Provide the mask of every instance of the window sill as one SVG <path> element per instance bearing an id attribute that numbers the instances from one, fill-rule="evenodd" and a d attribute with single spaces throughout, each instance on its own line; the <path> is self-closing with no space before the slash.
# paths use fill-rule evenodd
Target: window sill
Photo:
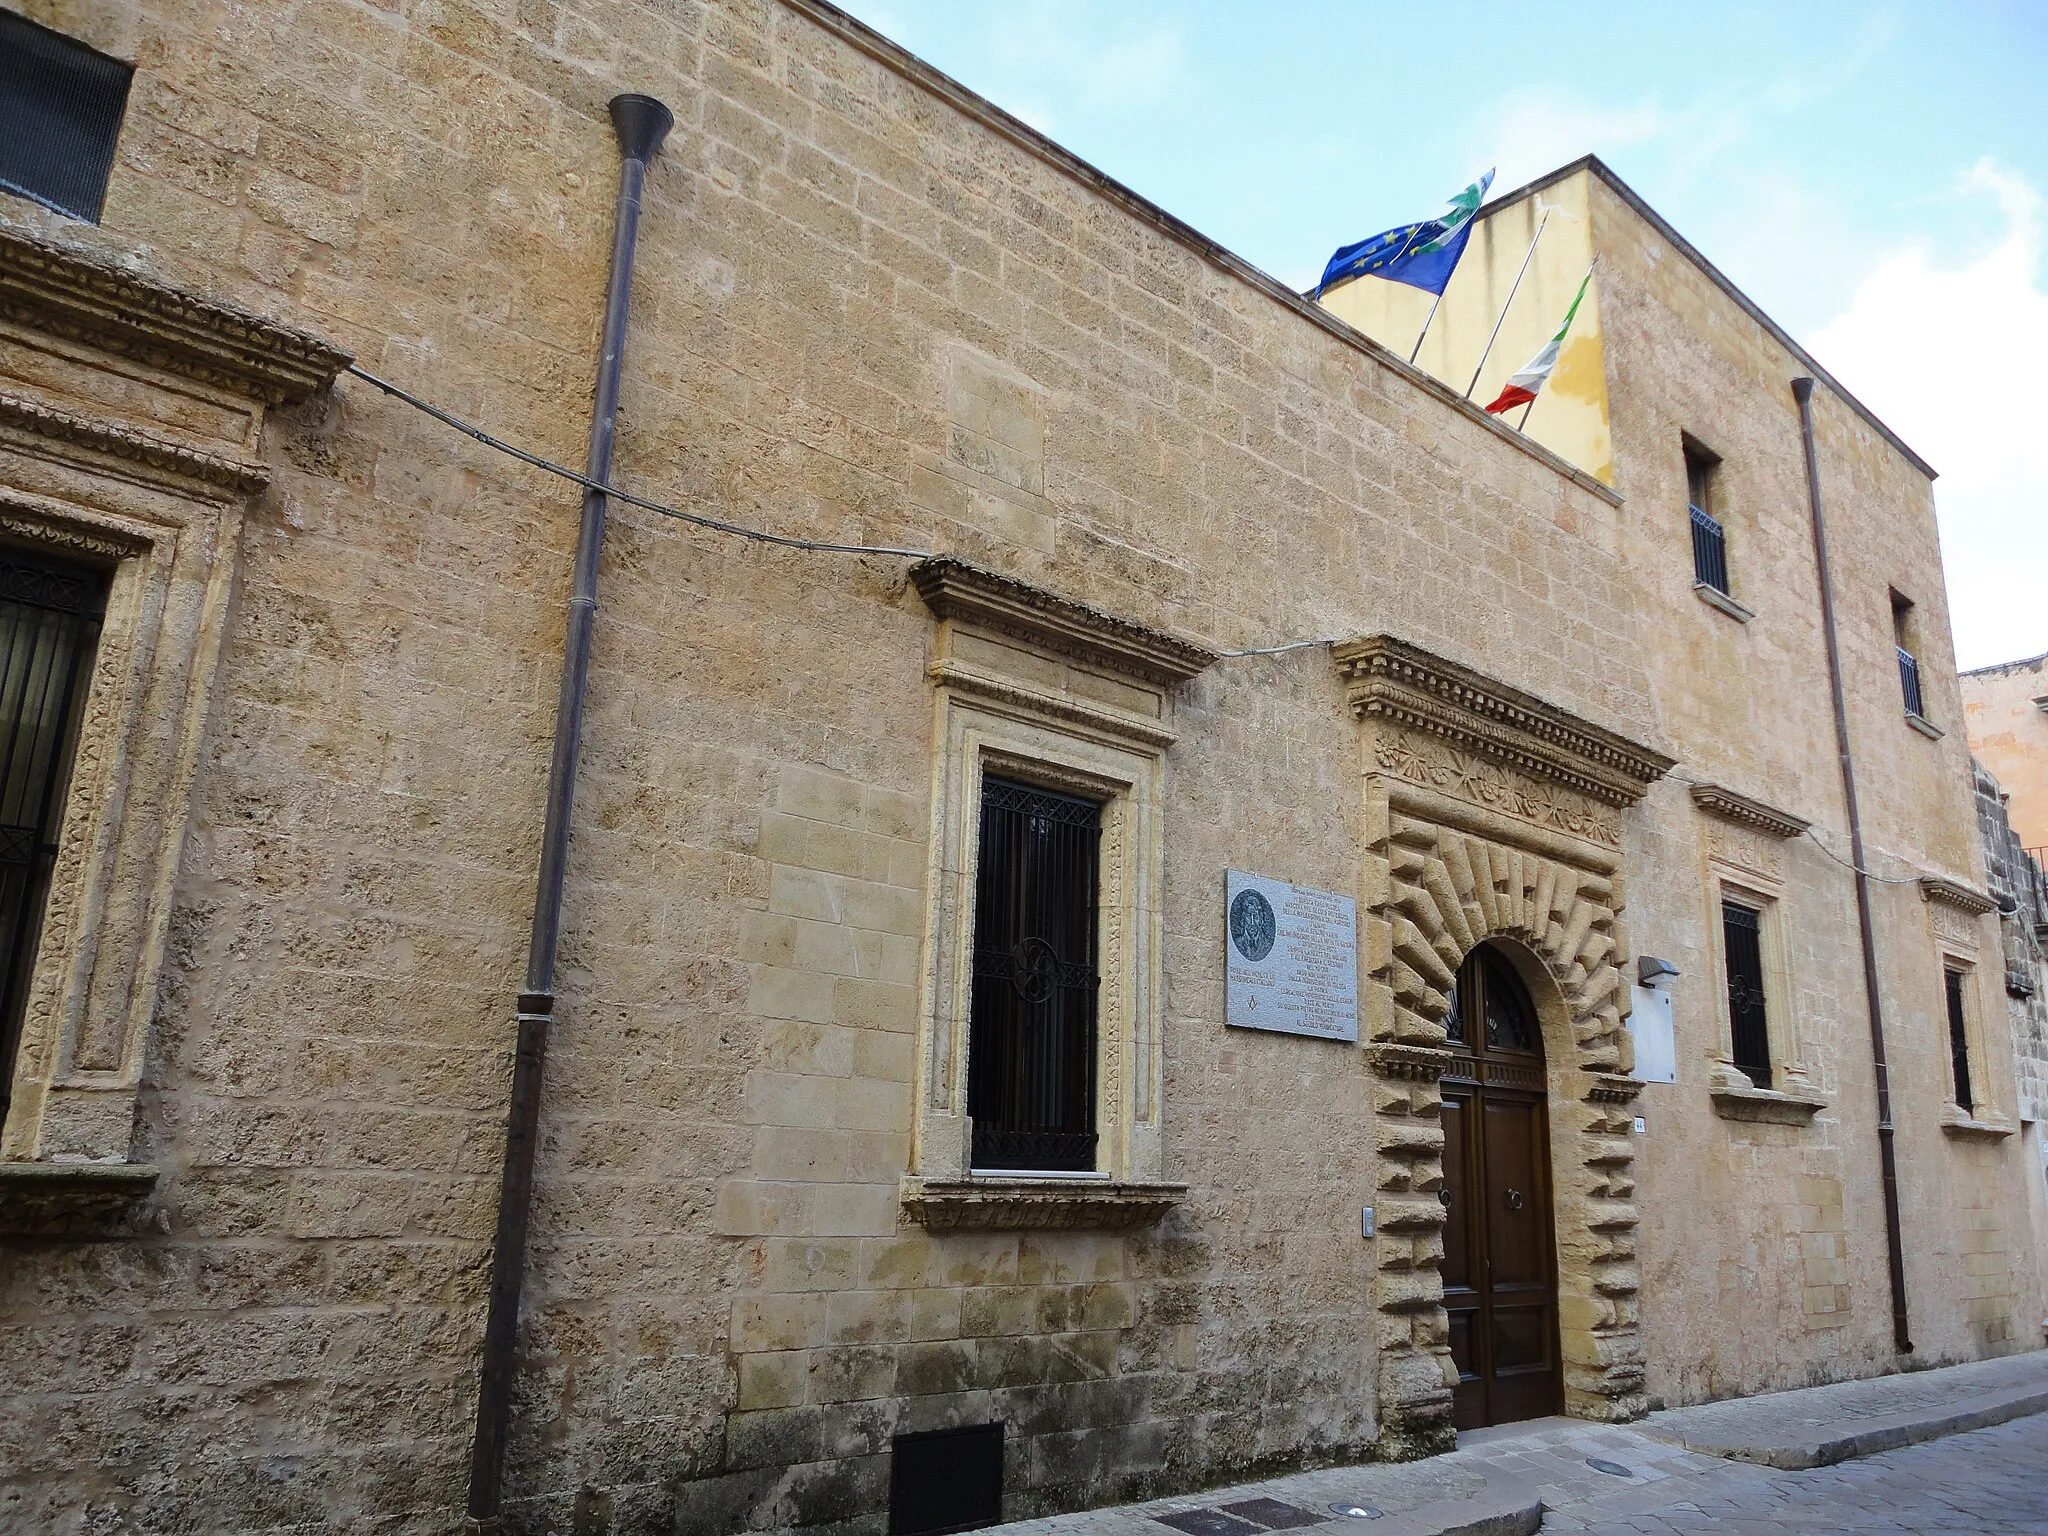
<path id="1" fill-rule="evenodd" d="M 1099 1177 L 1009 1176 L 933 1179 L 906 1176 L 901 1183 L 901 1201 L 908 1220 L 933 1231 L 1064 1229 L 1123 1229 L 1154 1225 L 1187 1196 L 1187 1185 L 1161 1182 L 1120 1182 Z"/>
<path id="2" fill-rule="evenodd" d="M 1810 1089 L 1780 1090 L 1723 1084 L 1710 1090 L 1716 1114 L 1725 1119 L 1756 1123 L 1773 1123 L 1803 1126 L 1809 1124 L 1818 1110 L 1827 1106 L 1827 1099 Z"/>
<path id="3" fill-rule="evenodd" d="M 1755 617 L 1754 612 L 1725 593 L 1703 582 L 1695 582 L 1693 589 L 1697 597 L 1705 603 L 1739 622 L 1747 624 Z"/>
<path id="4" fill-rule="evenodd" d="M 1946 733 L 1921 716 L 1908 711 L 1904 717 L 1907 724 L 1913 729 L 1931 740 L 1941 740 Z"/>
<path id="5" fill-rule="evenodd" d="M 0 1235 L 59 1235 L 97 1227 L 124 1214 L 153 1190 L 160 1172 L 155 1164 L 35 1162 L 0 1162 Z"/>
<path id="6" fill-rule="evenodd" d="M 1997 1141 L 2013 1135 L 2014 1127 L 2006 1118 L 1995 1111 L 1982 1118 L 1976 1118 L 1953 1103 L 1943 1108 L 1941 1120 L 1942 1128 L 1947 1135 L 1959 1139 Z"/>

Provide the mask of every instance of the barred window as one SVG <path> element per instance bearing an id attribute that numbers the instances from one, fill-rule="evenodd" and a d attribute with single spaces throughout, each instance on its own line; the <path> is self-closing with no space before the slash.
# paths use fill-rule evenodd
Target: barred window
<path id="1" fill-rule="evenodd" d="M 1093 1171 L 1096 1165 L 1096 1114 L 1098 873 L 1101 807 L 1090 800 L 991 777 L 983 779 L 976 895 L 968 1086 L 973 1166 L 981 1169 Z"/>
<path id="2" fill-rule="evenodd" d="M 107 586 L 102 573 L 0 552 L 0 1124 L 9 1108 L 14 1063 L 62 816 L 83 692 L 89 680 Z"/>
<path id="3" fill-rule="evenodd" d="M 1974 1113 L 1974 1097 L 1971 1084 L 1965 1008 L 1965 973 L 1952 967 L 1944 969 L 1947 1017 L 1955 1102 L 1966 1114 Z"/>
<path id="4" fill-rule="evenodd" d="M 1734 1064 L 1759 1088 L 1771 1088 L 1773 1076 L 1769 1036 L 1762 945 L 1762 914 L 1759 909 L 1724 900 L 1722 907 L 1725 956 Z"/>
<path id="5" fill-rule="evenodd" d="M 0 10 L 0 189 L 31 199 L 64 214 L 95 224 L 100 219 L 132 77 L 131 66 L 12 12 Z"/>
<path id="6" fill-rule="evenodd" d="M 1731 595 L 1725 532 L 1717 503 L 1716 484 L 1719 459 L 1688 437 L 1681 442 L 1687 477 L 1688 511 L 1697 584 L 1709 587 L 1725 595 Z"/>

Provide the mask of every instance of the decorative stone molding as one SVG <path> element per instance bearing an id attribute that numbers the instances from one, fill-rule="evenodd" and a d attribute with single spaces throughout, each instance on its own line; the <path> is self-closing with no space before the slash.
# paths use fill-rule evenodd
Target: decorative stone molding
<path id="1" fill-rule="evenodd" d="M 1066 690 L 1035 686 L 1001 669 L 985 667 L 950 655 L 935 658 L 928 672 L 933 681 L 958 693 L 975 696 L 1015 712 L 1054 719 L 1085 733 L 1129 741 L 1154 750 L 1163 750 L 1178 740 L 1178 733 L 1160 720 L 1088 701 Z"/>
<path id="2" fill-rule="evenodd" d="M 1784 879 L 1782 847 L 1783 840 L 1774 834 L 1756 831 L 1747 825 L 1709 818 L 1703 824 L 1705 848 L 1710 863 L 1723 866 L 1723 872 L 1739 880 L 1757 884 L 1773 899 L 1781 893 Z"/>
<path id="3" fill-rule="evenodd" d="M 1195 641 L 1112 615 L 1087 604 L 944 555 L 921 562 L 909 572 L 912 582 L 936 618 L 970 625 L 1114 672 L 1168 686 L 1195 676 L 1218 659 L 1221 653 Z"/>
<path id="4" fill-rule="evenodd" d="M 1155 1198 L 1161 1184 L 1162 1006 L 1163 752 L 1173 741 L 1171 688 L 1216 658 L 1212 650 L 954 559 L 937 559 L 916 566 L 912 578 L 938 621 L 928 674 L 939 689 L 939 749 L 929 865 L 919 1053 L 921 1085 L 910 1160 L 921 1221 L 934 1225 L 1114 1225 L 1120 1209 Z M 971 1176 L 966 1081 L 971 1013 L 971 959 L 982 781 L 990 772 L 1091 798 L 1101 805 L 1098 920 L 1097 1170 L 1131 1198 L 1108 1200 L 1098 1182 L 1076 1195 L 1079 1181 L 1054 1181 L 1045 1200 L 1019 1193 L 983 1198 L 992 1186 Z"/>
<path id="5" fill-rule="evenodd" d="M 178 874 L 231 607 L 247 503 L 269 483 L 269 469 L 248 456 L 262 433 L 265 404 L 301 399 L 327 386 L 349 357 L 323 341 L 13 230 L 0 229 L 0 324 L 13 343 L 1 363 L 61 355 L 70 386 L 62 403 L 45 398 L 35 365 L 0 377 L 0 530 L 17 543 L 100 567 L 107 581 L 103 618 L 87 681 L 14 1064 L 11 1105 L 0 1135 L 0 1173 L 9 1188 L 60 1191 L 78 1209 L 130 1202 L 153 1174 L 117 1171 L 130 1168 Z"/>
<path id="6" fill-rule="evenodd" d="M 1940 1120 L 1944 1133 L 1953 1138 L 1963 1140 L 2000 1141 L 2014 1134 L 2015 1128 L 2011 1121 L 1996 1110 L 1988 1110 L 1978 1115 L 1964 1111 L 1954 1103 L 1943 1107 Z"/>
<path id="7" fill-rule="evenodd" d="M 1364 1062 L 1375 1079 L 1372 1131 L 1378 1156 L 1375 1297 L 1379 1323 L 1380 1454 L 1396 1460 L 1450 1448 L 1452 1363 L 1441 1281 L 1444 1176 L 1440 1078 L 1450 1059 L 1442 1023 L 1457 966 L 1477 943 L 1494 939 L 1516 957 L 1543 1024 L 1552 1134 L 1567 1409 L 1580 1417 L 1624 1421 L 1643 1412 L 1643 1370 L 1636 1309 L 1633 1102 L 1640 1090 L 1623 1021 L 1629 1000 L 1619 811 L 1636 802 L 1671 760 L 1506 685 L 1383 636 L 1335 648 L 1363 733 L 1368 845 L 1364 882 Z"/>
<path id="8" fill-rule="evenodd" d="M 1782 839 L 1800 836 L 1810 828 L 1810 822 L 1718 785 L 1701 783 L 1692 785 L 1689 792 L 1692 800 L 1702 811 L 1738 825 Z"/>
<path id="9" fill-rule="evenodd" d="M 1755 616 L 1754 611 L 1709 584 L 1696 582 L 1693 588 L 1696 596 L 1704 603 L 1741 623 L 1749 623 Z"/>
<path id="10" fill-rule="evenodd" d="M 1459 751 L 1486 756 L 1532 778 L 1561 784 L 1614 807 L 1632 806 L 1676 761 L 1500 681 L 1385 634 L 1343 642 L 1331 654 L 1349 685 L 1349 701 L 1360 718 L 1385 720 L 1446 742 Z"/>
<path id="11" fill-rule="evenodd" d="M 261 463 L 213 454 L 134 429 L 69 413 L 13 393 L 0 390 L 0 442 L 31 453 L 53 445 L 63 457 L 81 467 L 129 476 L 161 489 L 220 502 L 236 501 L 259 492 L 270 484 L 270 469 Z"/>
<path id="12" fill-rule="evenodd" d="M 1621 839 L 1620 817 L 1612 809 L 1556 785 L 1542 783 L 1483 758 L 1434 742 L 1422 740 L 1395 727 L 1376 732 L 1372 747 L 1374 767 L 1417 786 L 1438 790 L 1490 811 L 1618 851 Z"/>
<path id="13" fill-rule="evenodd" d="M 1373 1072 L 1386 1079 L 1436 1083 L 1453 1063 L 1453 1053 L 1447 1049 L 1398 1044 L 1387 1041 L 1375 1041 L 1365 1047 L 1366 1064 Z"/>
<path id="14" fill-rule="evenodd" d="M 17 231 L 0 228 L 0 316 L 31 328 L 276 405 L 303 399 L 325 390 L 352 360 L 349 354 L 319 338 L 112 265 L 103 258 L 61 248 Z"/>
<path id="15" fill-rule="evenodd" d="M 1709 1094 L 1717 1115 L 1730 1120 L 1803 1126 L 1809 1124 L 1819 1110 L 1826 1107 L 1829 1100 L 1806 1084 L 1794 1084 L 1782 1089 L 1764 1089 L 1756 1087 L 1745 1078 L 1740 1081 L 1716 1081 L 1710 1085 Z"/>
<path id="16" fill-rule="evenodd" d="M 0 1236 L 60 1236 L 91 1232 L 126 1215 L 153 1190 L 160 1173 L 155 1164 L 80 1162 L 48 1163 L 0 1162 Z"/>
<path id="17" fill-rule="evenodd" d="M 1125 1229 L 1154 1225 L 1187 1196 L 1187 1185 L 1177 1183 L 1022 1177 L 972 1177 L 963 1180 L 905 1177 L 901 1182 L 900 1200 L 907 1220 L 932 1231 Z"/>
<path id="18" fill-rule="evenodd" d="M 1645 1086 L 1644 1081 L 1627 1075 L 1595 1071 L 1588 1074 L 1589 1086 L 1584 1096 L 1587 1103 L 1597 1104 L 1631 1104 L 1637 1099 Z"/>
<path id="19" fill-rule="evenodd" d="M 1987 894 L 1961 883 L 1937 876 L 1922 876 L 1917 883 L 1924 901 L 1946 905 L 1972 917 L 1980 916 L 1997 910 L 1997 902 Z"/>

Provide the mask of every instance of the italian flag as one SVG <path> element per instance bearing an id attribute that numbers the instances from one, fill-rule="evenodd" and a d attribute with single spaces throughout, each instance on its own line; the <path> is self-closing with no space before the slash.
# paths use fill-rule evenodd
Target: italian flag
<path id="1" fill-rule="evenodd" d="M 1498 398 L 1484 408 L 1489 413 L 1501 413 L 1519 405 L 1532 402 L 1555 369 L 1562 343 L 1568 332 L 1593 274 L 1589 269 L 1557 333 L 1535 356 L 1508 380 Z"/>

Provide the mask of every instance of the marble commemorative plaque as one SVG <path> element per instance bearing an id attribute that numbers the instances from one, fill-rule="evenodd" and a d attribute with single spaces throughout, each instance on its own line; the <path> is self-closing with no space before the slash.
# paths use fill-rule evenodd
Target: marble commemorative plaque
<path id="1" fill-rule="evenodd" d="M 1350 897 L 1232 870 L 1226 872 L 1226 1024 L 1232 1027 L 1283 1032 L 1349 1042 L 1358 1039 L 1356 904 Z"/>

